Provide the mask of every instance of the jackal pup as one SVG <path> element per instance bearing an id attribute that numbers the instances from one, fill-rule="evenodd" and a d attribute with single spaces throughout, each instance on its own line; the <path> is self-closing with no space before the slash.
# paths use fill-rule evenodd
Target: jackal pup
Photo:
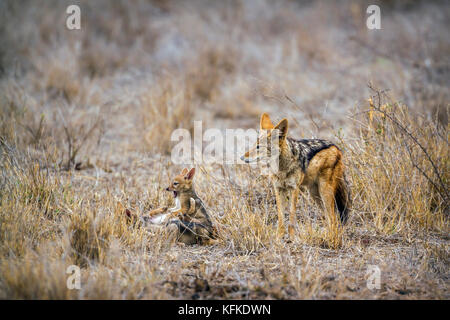
<path id="1" fill-rule="evenodd" d="M 287 137 L 288 127 L 288 119 L 283 119 L 277 125 L 273 125 L 268 114 L 263 112 L 260 122 L 260 133 L 255 145 L 240 158 L 248 163 L 262 160 L 265 157 L 270 157 L 274 149 L 269 143 L 261 143 L 261 141 L 270 141 L 273 134 L 278 134 L 278 171 L 269 173 L 275 192 L 278 215 L 278 236 L 283 236 L 285 232 L 283 213 L 287 201 L 290 201 L 289 236 L 292 240 L 294 232 L 296 206 L 299 193 L 302 188 L 308 188 L 313 198 L 319 206 L 325 209 L 329 223 L 336 223 L 335 207 L 338 211 L 341 223 L 346 223 L 351 203 L 348 185 L 345 178 L 341 151 L 332 142 L 319 139 L 295 139 Z"/>
<path id="2" fill-rule="evenodd" d="M 215 238 L 216 232 L 211 220 L 203 203 L 196 193 L 193 186 L 193 178 L 195 174 L 195 167 L 190 170 L 184 168 L 179 175 L 175 176 L 166 191 L 172 192 L 175 199 L 175 207 L 171 208 L 163 207 L 153 210 L 147 215 L 139 217 L 139 221 L 148 229 L 154 229 L 160 227 L 166 227 L 171 234 L 175 234 L 176 240 L 185 244 L 204 244 Z M 126 214 L 131 218 L 129 210 Z"/>
<path id="3" fill-rule="evenodd" d="M 169 228 L 174 225 L 178 228 L 179 236 L 179 241 L 188 244 L 197 243 L 201 244 L 207 242 L 211 239 L 215 238 L 215 229 L 204 205 L 202 201 L 195 192 L 193 184 L 193 178 L 195 174 L 195 167 L 188 171 L 185 167 L 180 174 L 174 178 L 171 184 L 166 190 L 173 192 L 177 206 L 171 209 L 171 216 L 178 216 L 179 219 L 171 220 L 169 222 Z"/>

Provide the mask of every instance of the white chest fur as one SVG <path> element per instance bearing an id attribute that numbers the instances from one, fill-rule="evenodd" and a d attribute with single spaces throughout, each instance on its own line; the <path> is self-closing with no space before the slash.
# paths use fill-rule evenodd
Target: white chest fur
<path id="1" fill-rule="evenodd" d="M 175 207 L 171 208 L 169 208 L 169 211 L 172 212 L 176 211 L 181 209 L 181 203 L 179 198 L 177 196 L 175 199 Z"/>

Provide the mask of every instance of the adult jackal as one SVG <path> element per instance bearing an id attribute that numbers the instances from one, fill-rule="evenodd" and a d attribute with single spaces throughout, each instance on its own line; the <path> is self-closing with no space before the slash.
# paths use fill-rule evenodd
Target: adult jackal
<path id="1" fill-rule="evenodd" d="M 273 125 L 268 114 L 264 113 L 261 117 L 260 126 L 260 134 L 256 143 L 250 150 L 240 158 L 248 163 L 261 160 L 262 155 L 270 157 L 274 149 L 271 145 L 260 141 L 271 141 L 274 134 L 278 134 L 278 170 L 269 174 L 275 190 L 278 215 L 278 234 L 283 237 L 285 231 L 283 213 L 286 202 L 290 201 L 289 234 L 291 240 L 294 234 L 295 214 L 296 205 L 300 190 L 304 187 L 308 188 L 313 198 L 327 212 L 327 217 L 331 223 L 336 223 L 336 207 L 338 210 L 341 223 L 346 223 L 351 203 L 348 185 L 345 178 L 341 151 L 332 142 L 319 139 L 295 139 L 287 137 L 288 127 L 288 119 L 283 119 L 277 125 Z"/>

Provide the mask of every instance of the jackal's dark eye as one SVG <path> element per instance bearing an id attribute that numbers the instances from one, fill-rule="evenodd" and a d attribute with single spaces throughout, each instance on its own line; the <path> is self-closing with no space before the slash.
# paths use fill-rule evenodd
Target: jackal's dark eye
<path id="1" fill-rule="evenodd" d="M 175 186 L 179 184 L 178 182 L 174 182 L 173 185 Z"/>
<path id="2" fill-rule="evenodd" d="M 260 148 L 259 143 L 256 147 L 257 150 L 261 149 Z"/>

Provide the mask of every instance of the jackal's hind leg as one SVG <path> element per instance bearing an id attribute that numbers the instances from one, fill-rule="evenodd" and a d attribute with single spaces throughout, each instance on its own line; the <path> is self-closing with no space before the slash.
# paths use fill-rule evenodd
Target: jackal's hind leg
<path id="1" fill-rule="evenodd" d="M 325 174 L 319 178 L 319 191 L 325 213 L 326 213 L 326 217 L 329 227 L 336 227 L 337 219 L 335 209 L 335 186 L 336 184 L 331 175 L 332 173 L 329 175 Z"/>
<path id="2" fill-rule="evenodd" d="M 316 183 L 308 188 L 310 195 L 319 209 L 321 209 L 323 208 L 323 204 L 322 199 L 320 195 L 318 183 Z"/>

